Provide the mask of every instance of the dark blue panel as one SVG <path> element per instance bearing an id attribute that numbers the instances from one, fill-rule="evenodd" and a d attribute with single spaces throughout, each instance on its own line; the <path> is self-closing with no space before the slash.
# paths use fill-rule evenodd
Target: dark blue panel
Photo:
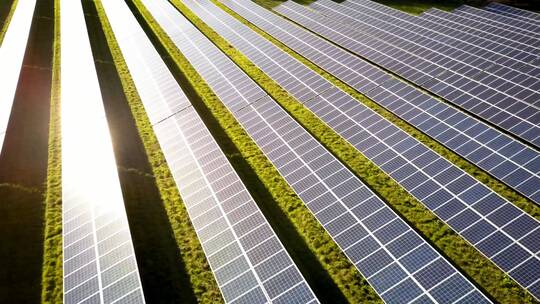
<path id="1" fill-rule="evenodd" d="M 506 247 L 512 243 L 512 240 L 507 237 L 501 232 L 496 232 L 488 238 L 477 244 L 477 248 L 483 253 L 487 256 L 490 257 L 499 252 Z"/>
<path id="2" fill-rule="evenodd" d="M 448 221 L 448 224 L 455 230 L 459 232 L 467 228 L 480 219 L 480 216 L 473 211 L 469 209 L 466 209 Z"/>
<path id="3" fill-rule="evenodd" d="M 463 277 L 456 274 L 440 284 L 431 291 L 432 296 L 440 303 L 451 303 L 455 301 L 472 290 L 473 287 L 469 284 L 467 282 Z"/>
<path id="4" fill-rule="evenodd" d="M 414 276 L 425 289 L 429 289 L 442 281 L 447 277 L 453 274 L 454 272 L 453 268 L 443 259 L 438 259 L 424 268 L 418 271 Z"/>
<path id="5" fill-rule="evenodd" d="M 508 203 L 507 203 L 492 213 L 488 216 L 488 219 L 493 222 L 498 226 L 503 226 L 521 215 L 522 213 L 518 208 Z"/>
<path id="6" fill-rule="evenodd" d="M 413 279 L 408 279 L 384 294 L 383 293 L 382 298 L 389 303 L 407 303 L 414 299 L 422 294 L 422 290 L 411 280 Z"/>
<path id="7" fill-rule="evenodd" d="M 512 271 L 511 270 L 510 275 L 518 282 L 524 286 L 528 286 L 536 281 L 540 278 L 540 260 L 537 258 L 531 258 L 522 264 Z"/>
<path id="8" fill-rule="evenodd" d="M 385 291 L 407 277 L 407 275 L 395 262 L 374 276 L 369 280 L 372 285 L 379 294 Z"/>
<path id="9" fill-rule="evenodd" d="M 482 219 L 473 225 L 462 232 L 463 237 L 469 241 L 474 244 L 480 241 L 492 233 L 496 230 L 496 228 L 485 220 Z"/>
<path id="10" fill-rule="evenodd" d="M 381 247 L 379 245 L 372 236 L 368 236 L 348 249 L 347 248 L 346 253 L 353 262 L 356 263 L 370 254 Z"/>
<path id="11" fill-rule="evenodd" d="M 382 249 L 380 249 L 364 259 L 364 260 L 360 261 L 357 265 L 364 275 L 364 276 L 369 277 L 388 265 L 393 261 L 392 257 L 388 253 Z"/>
<path id="12" fill-rule="evenodd" d="M 504 250 L 494 257 L 493 256 L 493 261 L 500 267 L 505 271 L 509 271 L 516 266 L 528 258 L 529 253 L 520 246 L 516 244 L 514 244 Z"/>
<path id="13" fill-rule="evenodd" d="M 392 242 L 388 244 L 387 249 L 396 257 L 400 257 L 406 254 L 410 251 L 424 242 L 424 240 L 420 238 L 417 234 L 412 231 L 409 231 Z"/>

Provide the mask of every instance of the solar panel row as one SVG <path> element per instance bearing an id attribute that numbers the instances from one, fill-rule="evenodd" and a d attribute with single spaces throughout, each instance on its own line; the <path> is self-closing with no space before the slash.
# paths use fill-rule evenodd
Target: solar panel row
<path id="1" fill-rule="evenodd" d="M 315 35 L 310 33 L 255 5 L 250 5 L 248 10 L 243 10 L 231 3 L 231 7 L 251 22 L 327 71 L 359 91 L 434 138 L 454 151 L 540 204 L 540 157 L 539 153 L 475 119 L 468 116 L 454 108 L 414 89 L 406 84 L 390 78 L 387 74 L 372 65 Z M 280 71 L 276 71 L 272 74 L 279 75 Z M 224 2 L 227 6 L 230 2 Z"/>
<path id="2" fill-rule="evenodd" d="M 451 303 L 457 300 L 479 302 L 490 302 L 403 221 L 307 132 L 229 59 L 173 8 L 163 4 L 161 12 L 155 1 L 146 1 L 147 7 L 182 52 L 245 129 L 337 243 L 384 299 L 390 303 L 419 301 Z M 199 3 L 184 0 L 185 5 L 195 8 Z M 213 16 L 198 10 L 202 18 Z M 446 274 L 435 279 L 434 274 Z M 210 2 L 198 2 L 206 5 Z"/>
<path id="3" fill-rule="evenodd" d="M 438 76 L 440 69 L 454 72 L 453 77 L 463 81 L 472 81 L 478 84 L 482 90 L 492 89 L 493 94 L 498 92 L 507 96 L 509 102 L 514 102 L 517 108 L 508 108 L 510 112 L 529 119 L 535 114 L 540 117 L 538 110 L 540 106 L 540 82 L 536 77 L 540 75 L 540 70 L 533 66 L 522 67 L 519 71 L 505 67 L 503 62 L 495 62 L 486 54 L 481 56 L 470 53 L 475 50 L 474 46 L 462 43 L 455 47 L 449 43 L 457 41 L 438 34 L 430 33 L 425 29 L 403 24 L 399 22 L 387 22 L 386 18 L 376 19 L 370 14 L 346 2 L 341 4 L 328 0 L 320 0 L 309 5 L 321 13 L 351 26 L 355 30 L 379 39 L 399 49 L 399 54 L 415 55 L 422 60 L 416 63 L 412 62 L 413 67 L 434 77 Z M 474 95 L 478 95 L 474 90 L 463 90 Z M 533 76 L 521 72 L 521 70 L 531 72 Z M 428 67 L 423 69 L 422 63 Z M 430 63 L 437 66 L 429 67 Z M 532 117 L 531 121 L 537 121 Z"/>
<path id="4" fill-rule="evenodd" d="M 494 2 L 488 4 L 485 8 L 490 11 L 497 13 L 502 14 L 509 17 L 516 18 L 523 21 L 530 22 L 537 24 L 540 24 L 540 14 L 525 10 L 517 8 Z"/>
<path id="5" fill-rule="evenodd" d="M 433 8 L 426 11 L 418 17 L 422 19 L 429 20 L 465 31 L 469 31 L 477 34 L 483 37 L 509 45 L 522 50 L 526 50 L 532 52 L 537 51 L 540 47 L 540 40 L 530 36 L 504 29 L 491 25 L 480 22 L 475 18 L 468 18 Z"/>
<path id="6" fill-rule="evenodd" d="M 6 133 L 16 90 L 27 43 L 35 7 L 37 1 L 33 0 L 17 2 L 13 16 L 3 41 L 0 47 L 0 104 L 0 154 L 2 150 L 5 134 Z"/>
<path id="7" fill-rule="evenodd" d="M 81 1 L 61 0 L 61 41 L 62 159 L 63 288 L 64 303 L 145 303 L 134 250 L 131 237 L 113 152 L 111 140 L 93 60 L 82 7 Z"/>
<path id="8" fill-rule="evenodd" d="M 506 261 L 502 261 L 500 257 L 508 255 L 518 247 L 528 253 L 519 264 L 528 260 L 536 270 L 540 269 L 540 262 L 535 255 L 539 249 L 534 243 L 540 236 L 539 222 L 494 193 L 489 189 L 378 115 L 338 89 L 318 90 L 323 87 L 314 74 L 296 75 L 298 79 L 304 78 L 318 84 L 318 87 L 295 84 L 288 91 L 299 99 L 309 95 L 304 92 L 311 88 L 317 96 L 305 102 L 304 105 L 380 167 L 454 229 L 518 281 L 535 293 L 536 286 L 531 286 L 538 278 L 529 281 L 525 278 L 532 274 L 522 275 L 520 271 L 529 271 L 529 264 L 519 271 L 514 270 Z M 254 51 L 244 50 L 245 54 L 270 76 L 274 72 L 259 58 L 272 58 L 267 60 L 281 61 L 279 53 L 273 53 L 268 45 L 263 45 L 257 56 L 253 55 Z M 242 15 L 250 11 L 256 11 L 255 5 L 248 1 L 221 1 L 225 4 Z M 252 44 L 257 41 L 257 37 L 244 31 L 236 38 L 230 38 L 229 42 L 241 50 L 247 48 L 238 42 L 242 38 Z M 528 236 L 526 241 L 522 236 L 508 234 L 511 226 L 518 225 L 523 233 L 531 232 L 528 222 L 538 231 Z M 523 217 L 512 224 L 496 220 L 497 214 L 508 214 L 509 212 Z M 279 69 L 274 66 L 283 79 L 293 79 L 288 71 L 301 71 L 301 67 L 291 66 Z M 495 248 L 499 237 L 504 234 L 514 244 L 506 249 Z M 214 25 L 214 29 L 223 36 L 228 37 L 223 26 Z M 241 28 L 240 24 L 235 24 L 231 29 Z M 274 78 L 279 84 L 281 78 Z M 287 83 L 280 84 L 287 89 Z M 238 9 L 244 7 L 243 11 Z"/>
<path id="9" fill-rule="evenodd" d="M 512 82 L 536 91 L 540 89 L 540 68 L 533 62 L 538 59 L 539 54 L 529 54 L 517 51 L 497 43 L 492 43 L 487 39 L 487 46 L 483 44 L 479 46 L 475 45 L 479 39 L 473 37 L 474 44 L 468 40 L 472 35 L 434 24 L 427 25 L 415 16 L 398 17 L 390 13 L 393 9 L 368 0 L 350 0 L 341 3 L 342 5 L 354 10 L 357 17 L 367 17 L 366 21 L 383 22 L 382 28 L 394 29 L 398 32 L 404 30 L 409 33 L 408 37 L 414 37 L 409 39 L 422 42 L 422 37 L 429 38 L 430 42 L 426 45 L 435 50 L 453 57 L 460 57 L 464 61 L 471 65 Z M 505 53 L 498 53 L 501 51 L 508 51 Z M 485 39 L 481 42 L 486 43 Z"/>
<path id="10" fill-rule="evenodd" d="M 318 303 L 313 293 L 236 173 L 159 55 L 123 0 L 102 0 L 117 40 L 166 158 L 187 208 L 191 219 L 226 303 L 261 303 L 273 301 L 287 303 Z"/>
<path id="11" fill-rule="evenodd" d="M 412 55 L 372 37 L 353 30 L 336 20 L 330 19 L 304 7 L 291 2 L 287 2 L 274 9 L 280 13 L 322 36 L 348 49 L 357 54 L 383 66 L 416 83 L 421 84 L 435 93 L 442 96 L 458 105 L 471 111 L 505 128 L 511 132 L 531 142 L 536 145 L 540 145 L 540 126 L 525 119 L 540 115 L 540 113 L 534 113 L 525 114 L 527 110 L 523 111 L 523 118 L 512 114 L 506 109 L 514 105 L 506 97 L 490 89 L 483 91 L 482 86 L 472 81 L 466 80 L 460 76 L 439 66 L 430 64 L 418 57 Z M 415 68 L 423 61 L 422 71 Z M 472 95 L 465 91 L 475 90 Z M 438 75 L 436 79 L 430 75 Z M 343 13 L 338 16 L 343 18 Z"/>
<path id="12" fill-rule="evenodd" d="M 495 25 L 495 26 L 517 32 L 520 32 L 531 36 L 536 38 L 540 38 L 540 25 L 521 21 L 498 14 L 494 13 L 488 11 L 475 8 L 467 5 L 463 5 L 454 10 L 453 13 L 455 14 L 467 16 L 473 16 L 483 23 Z"/>

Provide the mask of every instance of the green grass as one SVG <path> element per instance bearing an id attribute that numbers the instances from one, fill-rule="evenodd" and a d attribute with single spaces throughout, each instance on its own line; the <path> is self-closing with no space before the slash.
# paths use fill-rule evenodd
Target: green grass
<path id="1" fill-rule="evenodd" d="M 180 257 L 187 273 L 192 291 L 197 301 L 204 303 L 217 303 L 222 302 L 221 296 L 194 230 L 191 224 L 185 207 L 182 202 L 172 175 L 167 165 L 143 106 L 138 95 L 112 31 L 100 2 L 95 1 L 98 14 L 117 70 L 130 108 L 150 163 L 152 173 L 155 178 L 163 204 L 176 245 L 180 252 Z"/>
<path id="2" fill-rule="evenodd" d="M 62 184 L 61 147 L 61 124 L 60 75 L 60 0 L 54 0 L 54 45 L 51 93 L 51 106 L 49 132 L 48 167 L 46 187 L 45 204 L 45 217 L 42 283 L 41 302 L 46 304 L 61 303 L 63 295 L 62 242 Z"/>
<path id="3" fill-rule="evenodd" d="M 340 251 L 336 245 L 286 183 L 276 170 L 238 124 L 234 118 L 190 65 L 166 35 L 159 27 L 143 7 L 140 2 L 134 1 L 152 29 L 156 32 L 161 42 L 174 60 L 179 68 L 188 78 L 190 82 L 202 99 L 204 105 L 216 119 L 221 127 L 232 141 L 241 155 L 227 155 L 233 164 L 235 159 L 242 158 L 248 163 L 255 172 L 275 201 L 280 210 L 284 213 L 307 245 L 310 251 L 317 258 L 348 302 L 356 302 L 363 300 L 370 302 L 379 302 L 378 297 L 361 277 L 354 267 Z M 266 207 L 259 202 L 261 209 Z"/>
<path id="4" fill-rule="evenodd" d="M 269 93 L 328 148 L 345 163 L 409 222 L 428 238 L 441 251 L 447 256 L 478 284 L 496 299 L 502 302 L 513 303 L 532 301 L 531 297 L 515 283 L 511 281 L 497 267 L 451 230 L 420 203 L 411 196 L 354 148 L 338 136 L 310 112 L 291 98 L 275 83 L 245 58 L 209 29 L 203 31 Z M 415 135 L 439 152 L 445 149 L 394 116 L 391 120 Z M 349 93 L 387 117 L 391 115 L 366 98 L 343 85 L 339 84 Z M 516 195 L 519 203 L 532 214 L 538 217 L 538 208 L 525 200 L 519 201 L 519 195 L 512 193 L 504 193 L 508 196 Z M 500 187 L 506 187 L 477 170 L 475 174 L 489 179 L 487 183 L 494 183 Z M 326 74 L 311 64 L 307 64 L 322 74 Z M 200 29 L 204 29 L 205 25 L 198 25 Z M 464 161 L 460 160 L 462 164 L 469 164 Z"/>
<path id="5" fill-rule="evenodd" d="M 18 0 L 14 0 L 10 3 L 11 2 L 7 0 L 5 0 L 0 3 L 0 44 L 1 46 L 7 30 L 13 15 L 18 2 Z"/>

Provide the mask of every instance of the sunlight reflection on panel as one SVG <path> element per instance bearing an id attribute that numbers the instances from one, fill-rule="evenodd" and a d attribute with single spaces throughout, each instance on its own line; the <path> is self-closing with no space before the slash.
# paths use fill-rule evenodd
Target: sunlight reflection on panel
<path id="1" fill-rule="evenodd" d="M 2 44 L 0 47 L 0 152 L 1 152 L 6 131 L 17 86 L 22 63 L 24 56 L 29 33 L 32 21 L 36 0 L 28 0 L 24 1 L 19 1 L 17 5 L 12 19 L 10 23 Z"/>
<path id="2" fill-rule="evenodd" d="M 196 111 L 123 0 L 102 0 L 117 41 L 153 127 L 155 133 L 174 178 L 212 271 L 226 303 L 319 303 L 313 293 L 260 210 Z M 265 248 L 265 253 L 256 254 L 257 248 Z"/>
<path id="3" fill-rule="evenodd" d="M 62 151 L 63 220 L 64 272 L 64 303 L 110 303 L 121 300 L 131 303 L 144 303 L 144 299 L 128 224 L 108 127 L 82 9 L 81 1 L 61 0 L 61 53 Z"/>

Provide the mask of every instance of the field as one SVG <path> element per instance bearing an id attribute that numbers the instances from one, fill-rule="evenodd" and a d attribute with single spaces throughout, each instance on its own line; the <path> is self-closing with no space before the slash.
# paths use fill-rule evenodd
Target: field
<path id="1" fill-rule="evenodd" d="M 0 303 L 49 303 L 59 303 L 62 299 L 61 188 L 61 151 L 59 81 L 59 0 L 41 0 L 30 33 L 30 42 L 0 163 L 0 232 L 3 236 L 0 259 L 12 261 L 0 269 Z M 104 104 L 113 142 L 118 171 L 147 303 L 218 303 L 223 301 L 172 177 L 99 0 L 82 0 Z M 381 302 L 380 298 L 350 262 L 289 186 L 146 10 L 139 0 L 128 0 L 130 7 L 186 94 L 235 169 L 315 293 L 325 303 Z M 293 117 L 372 189 L 444 256 L 495 301 L 503 303 L 536 303 L 533 298 L 480 253 L 461 238 L 353 147 L 302 106 L 244 56 L 213 31 L 178 0 L 170 1 L 230 58 L 277 101 Z M 212 1 L 333 83 L 454 163 L 530 214 L 540 220 L 540 208 L 528 200 L 313 64 L 221 5 L 217 1 Z M 379 0 L 384 4 L 416 15 L 432 7 L 450 10 L 464 3 L 460 0 L 434 1 Z M 0 44 L 5 31 L 4 20 L 9 20 L 11 0 L 0 3 Z M 271 7 L 283 2 L 278 0 L 253 0 L 263 6 Z M 307 5 L 313 0 L 298 0 Z"/>

